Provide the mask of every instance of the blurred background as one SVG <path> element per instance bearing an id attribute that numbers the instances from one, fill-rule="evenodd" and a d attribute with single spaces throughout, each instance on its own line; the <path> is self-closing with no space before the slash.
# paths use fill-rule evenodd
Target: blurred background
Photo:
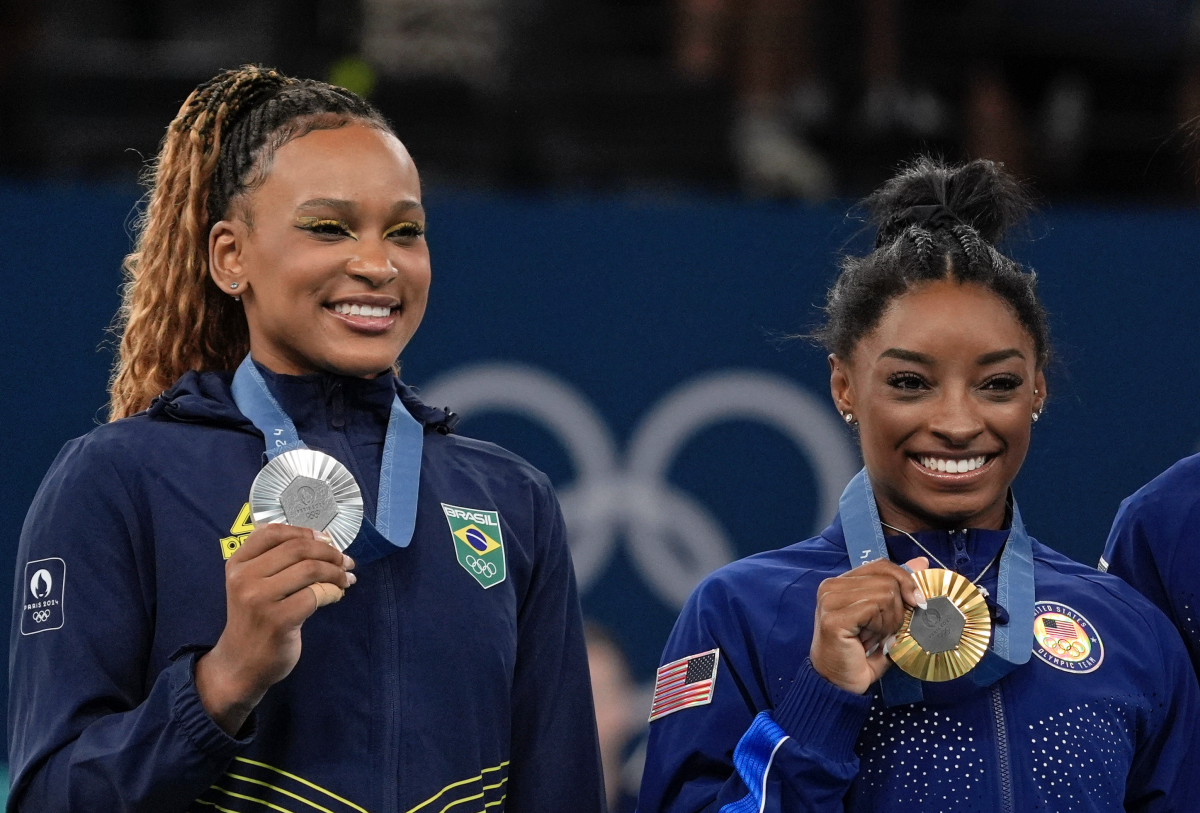
<path id="1" fill-rule="evenodd" d="M 1200 238 L 1195 145 L 1184 124 L 1200 112 L 1200 5 L 1192 0 L 855 0 L 299 0 L 167 0 L 12 0 L 0 6 L 0 210 L 7 220 L 0 269 L 12 292 L 0 300 L 0 368 L 10 382 L 0 405 L 10 463 L 0 470 L 0 564 L 11 567 L 26 507 L 59 447 L 103 419 L 111 348 L 108 335 L 139 201 L 138 176 L 190 88 L 221 69 L 252 61 L 349 86 L 381 106 L 414 156 L 425 182 L 435 277 L 426 322 L 403 359 L 404 377 L 437 406 L 448 405 L 465 416 L 460 431 L 504 444 L 548 472 L 563 499 L 586 616 L 599 721 L 613 810 L 632 810 L 654 669 L 678 610 L 699 578 L 732 559 L 799 541 L 823 527 L 859 461 L 853 440 L 830 405 L 824 353 L 786 336 L 811 328 L 840 253 L 869 249 L 870 237 L 850 206 L 918 152 L 997 159 L 1034 185 L 1042 210 L 1008 248 L 1038 271 L 1058 342 L 1050 402 L 1016 492 L 1033 534 L 1064 553 L 1094 564 L 1119 500 L 1200 444 L 1197 319 L 1200 295 L 1192 281 Z"/>

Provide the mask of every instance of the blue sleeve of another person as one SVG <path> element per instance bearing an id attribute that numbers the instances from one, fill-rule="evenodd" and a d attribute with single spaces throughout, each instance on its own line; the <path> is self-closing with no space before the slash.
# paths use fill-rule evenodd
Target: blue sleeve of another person
<path id="1" fill-rule="evenodd" d="M 1123 579 L 1161 609 L 1182 635 L 1195 671 L 1200 675 L 1200 627 L 1197 602 L 1200 582 L 1200 454 L 1182 460 L 1122 502 L 1111 530 L 1101 562 L 1101 568 Z"/>
<path id="2" fill-rule="evenodd" d="M 30 509 L 20 538 L 10 644 L 9 751 L 11 790 L 7 810 L 52 813 L 75 811 L 182 812 L 220 775 L 246 740 L 233 739 L 217 726 L 203 709 L 194 681 L 195 652 L 184 653 L 154 679 L 147 678 L 153 627 L 154 566 L 146 551 L 153 548 L 139 533 L 137 500 L 108 455 L 98 449 L 93 435 L 68 443 L 45 478 Z M 34 597 L 54 603 L 60 616 L 32 615 L 27 605 L 31 571 Z"/>
<path id="3" fill-rule="evenodd" d="M 816 813 L 842 811 L 844 794 L 859 770 L 853 747 L 869 711 L 871 698 L 840 690 L 816 672 L 808 659 L 799 659 L 795 677 L 781 702 L 772 708 L 759 649 L 775 622 L 775 613 L 759 613 L 739 602 L 720 572 L 699 587 L 685 607 L 664 650 L 663 663 L 719 648 L 719 664 L 712 702 L 669 714 L 651 723 L 646 765 L 639 800 L 639 813 L 765 813 L 800 810 Z"/>

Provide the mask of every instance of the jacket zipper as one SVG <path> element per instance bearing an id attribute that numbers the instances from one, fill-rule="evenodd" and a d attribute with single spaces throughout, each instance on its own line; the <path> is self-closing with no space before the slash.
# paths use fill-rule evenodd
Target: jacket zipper
<path id="1" fill-rule="evenodd" d="M 993 684 L 990 688 L 997 743 L 998 763 L 1000 774 L 1001 798 L 1001 813 L 1013 813 L 1013 792 L 1009 748 L 1005 715 L 1002 694 L 999 684 Z"/>

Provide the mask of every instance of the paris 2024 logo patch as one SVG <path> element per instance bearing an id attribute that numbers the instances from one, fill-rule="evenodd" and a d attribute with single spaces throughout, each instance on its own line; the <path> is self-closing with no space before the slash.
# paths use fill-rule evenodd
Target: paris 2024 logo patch
<path id="1" fill-rule="evenodd" d="M 60 558 L 48 558 L 27 562 L 24 573 L 24 592 L 21 614 L 21 634 L 26 636 L 61 628 L 64 624 L 63 600 L 65 576 L 65 561 Z"/>

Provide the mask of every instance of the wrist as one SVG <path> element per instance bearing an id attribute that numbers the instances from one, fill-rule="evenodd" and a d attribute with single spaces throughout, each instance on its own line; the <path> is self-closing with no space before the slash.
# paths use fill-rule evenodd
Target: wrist
<path id="1" fill-rule="evenodd" d="M 261 689 L 238 675 L 238 670 L 232 668 L 221 651 L 219 644 L 196 661 L 195 672 L 196 691 L 206 712 L 228 735 L 236 737 L 243 725 L 265 694 L 265 689 Z"/>

